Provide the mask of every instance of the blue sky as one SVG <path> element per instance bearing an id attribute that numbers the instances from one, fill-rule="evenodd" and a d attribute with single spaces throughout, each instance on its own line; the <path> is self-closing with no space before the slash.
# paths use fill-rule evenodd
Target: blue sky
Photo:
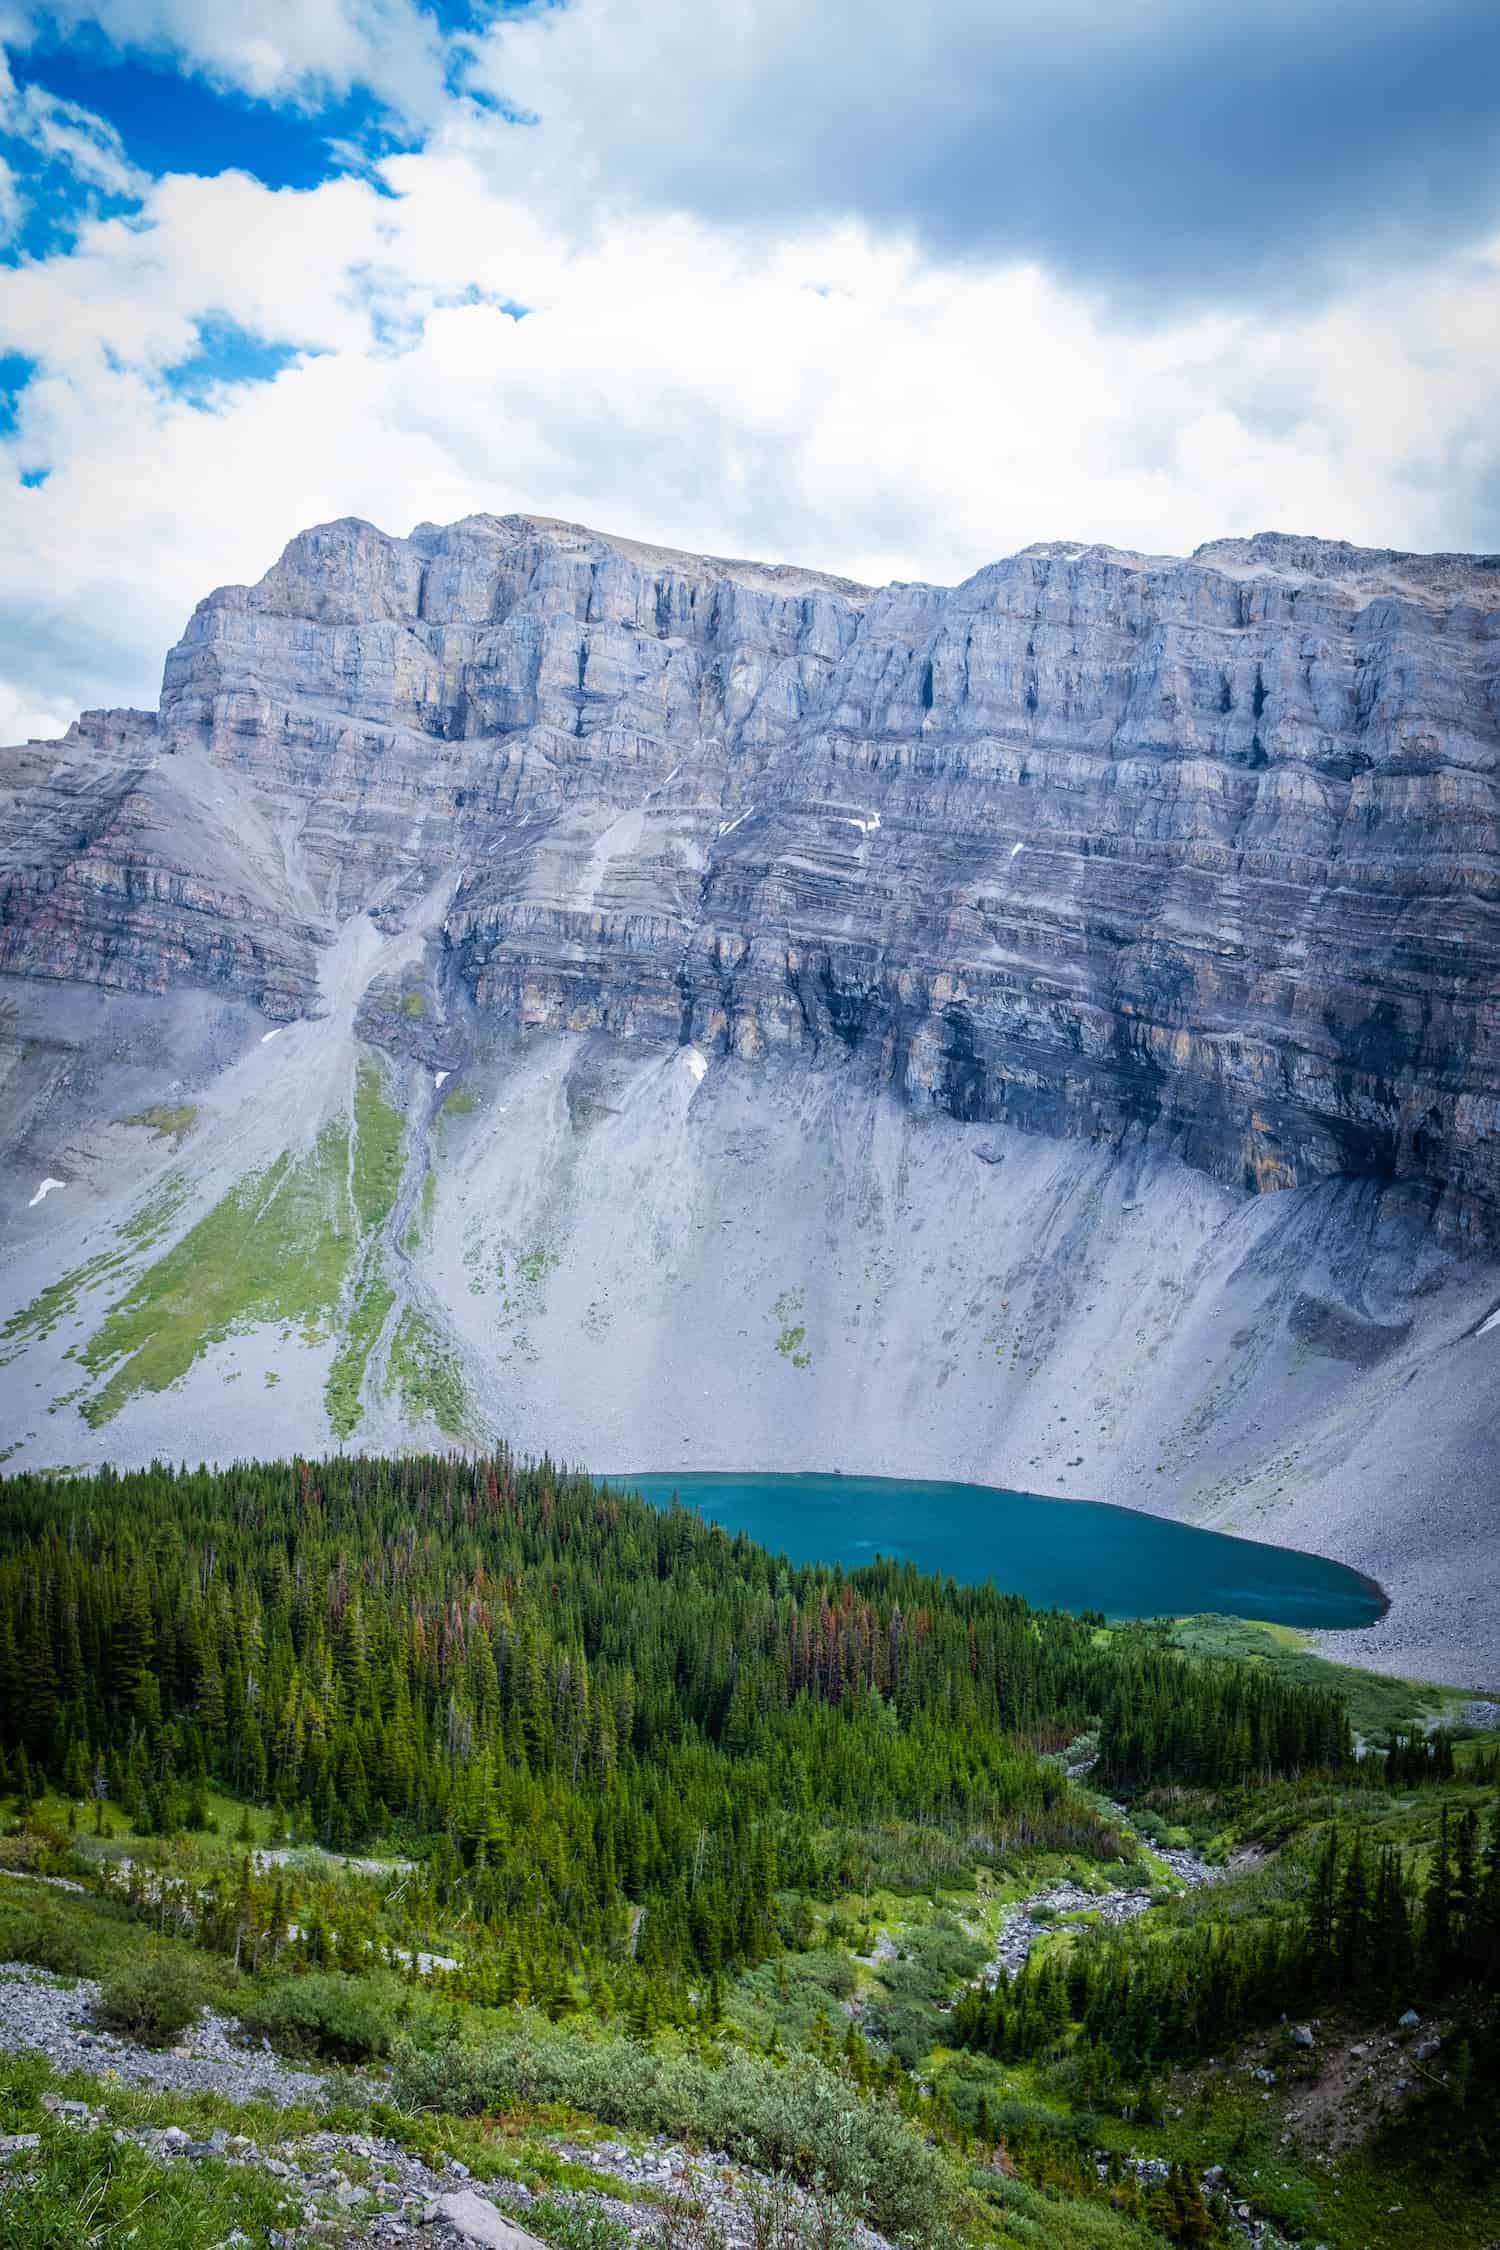
<path id="1" fill-rule="evenodd" d="M 1500 11 L 1491 0 L 1265 0 L 1253 11 L 1186 0 L 933 0 L 740 0 L 731 12 L 688 0 L 109 0 L 0 1 L 0 476 L 10 520 L 0 551 L 0 737 L 66 721 L 81 700 L 153 700 L 163 650 L 208 585 L 258 573 L 307 520 L 355 511 L 397 527 L 478 507 L 568 514 L 687 545 L 786 554 L 867 576 L 953 577 L 1034 537 L 1100 538 L 1160 550 L 1273 525 L 1396 545 L 1500 547 Z"/>

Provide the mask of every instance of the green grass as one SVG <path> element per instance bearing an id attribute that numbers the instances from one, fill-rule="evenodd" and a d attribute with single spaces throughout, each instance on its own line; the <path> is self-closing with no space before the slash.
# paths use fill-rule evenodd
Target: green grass
<path id="1" fill-rule="evenodd" d="M 330 1120 L 311 1149 L 296 1156 L 286 1150 L 264 1169 L 242 1179 L 174 1245 L 139 1276 L 78 1353 L 86 1372 L 106 1379 L 80 1409 L 92 1427 L 108 1422 L 133 1395 L 167 1389 L 212 1345 L 245 1328 L 264 1323 L 300 1328 L 305 1341 L 315 1342 L 336 1324 L 360 1250 L 367 1266 L 354 1291 L 343 1345 L 328 1378 L 328 1413 L 341 1436 L 353 1429 L 365 1363 L 391 1297 L 373 1264 L 377 1237 L 395 1201 L 403 1163 L 402 1118 L 384 1098 L 377 1068 L 366 1064 L 356 1080 L 352 1137 L 348 1117 Z"/>
<path id="2" fill-rule="evenodd" d="M 429 1416 L 445 1433 L 459 1439 L 467 1434 L 471 1424 L 471 1407 L 458 1356 L 449 1348 L 433 1325 L 417 1309 L 404 1308 L 391 1344 L 386 1377 L 388 1391 L 398 1393 L 405 1416 L 415 1422 Z"/>
<path id="3" fill-rule="evenodd" d="M 151 1129 L 158 1138 L 170 1138 L 177 1147 L 194 1126 L 198 1113 L 196 1105 L 185 1104 L 176 1106 L 154 1105 L 127 1118 L 126 1123 Z"/>
<path id="4" fill-rule="evenodd" d="M 369 1357 L 395 1299 L 395 1293 L 378 1270 L 367 1275 L 360 1283 L 325 1385 L 325 1404 L 331 1426 L 340 1438 L 350 1437 L 359 1420 L 363 1382 Z"/>
<path id="5" fill-rule="evenodd" d="M 425 994 L 418 989 L 403 994 L 400 1004 L 400 1010 L 403 1016 L 415 1020 L 423 1019 L 428 1011 Z"/>
<path id="6" fill-rule="evenodd" d="M 430 1237 L 436 1197 L 436 1173 L 429 1167 L 423 1176 L 418 1206 L 413 1212 L 402 1238 L 402 1248 L 408 1256 L 418 1255 L 424 1241 Z"/>
<path id="7" fill-rule="evenodd" d="M 773 1349 L 796 1369 L 808 1369 L 812 1364 L 812 1354 L 807 1345 L 806 1325 L 796 1317 L 802 1311 L 803 1291 L 798 1287 L 781 1292 L 773 1303 L 770 1317 L 779 1324 Z"/>
<path id="8" fill-rule="evenodd" d="M 1174 1635 L 1180 1646 L 1198 1655 L 1230 1658 L 1269 1670 L 1288 1683 L 1335 1691 L 1344 1697 L 1355 1732 L 1367 1741 L 1382 1742 L 1393 1731 L 1417 1731 L 1452 1708 L 1461 1691 L 1420 1681 L 1372 1672 L 1328 1658 L 1307 1646 L 1292 1629 L 1211 1615 L 1178 1619 Z"/>
<path id="9" fill-rule="evenodd" d="M 805 1348 L 807 1331 L 804 1325 L 784 1326 L 776 1338 L 775 1349 L 780 1356 L 789 1360 L 795 1368 L 805 1369 L 811 1366 L 811 1353 Z"/>
<path id="10" fill-rule="evenodd" d="M 466 1087 L 458 1086 L 446 1097 L 440 1112 L 440 1116 L 455 1118 L 472 1114 L 478 1107 L 477 1099 Z"/>
<path id="11" fill-rule="evenodd" d="M 152 1247 L 164 1236 L 185 1196 L 187 1186 L 180 1174 L 170 1174 L 117 1230 L 115 1247 L 98 1253 L 48 1285 L 0 1326 L 0 1354 L 0 1365 L 8 1364 L 29 1344 L 46 1339 L 63 1319 L 76 1314 L 79 1297 L 127 1270 L 136 1256 Z"/>
<path id="12" fill-rule="evenodd" d="M 191 2162 L 158 2162 L 131 2142 L 60 2126 L 44 2111 L 39 2126 L 41 2144 L 24 2163 L 11 2167 L 4 2205 L 7 2250 L 120 2250 L 137 2241 L 150 2250 L 209 2250 L 239 2230 L 265 2242 L 300 2218 L 300 2207 L 283 2184 L 258 2171 L 207 2158 Z"/>
<path id="13" fill-rule="evenodd" d="M 46 1885 L 22 1882 L 0 1878 L 0 1960 L 20 1961 L 64 1977 L 109 1977 L 127 1968 L 142 1952 L 142 1929 L 123 1906 L 96 1896 L 71 1894 Z"/>
<path id="14" fill-rule="evenodd" d="M 383 1224 L 395 1203 L 404 1163 L 402 1118 L 397 1110 L 384 1099 L 379 1069 L 368 1062 L 359 1069 L 354 1097 L 355 1137 L 353 1172 L 353 1196 L 360 1224 L 368 1232 Z"/>
<path id="15" fill-rule="evenodd" d="M 296 1159 L 285 1151 L 266 1169 L 242 1179 L 160 1259 L 150 1266 L 108 1314 L 78 1356 L 89 1373 L 112 1373 L 81 1411 L 93 1427 L 107 1421 L 137 1392 L 163 1390 L 182 1377 L 205 1350 L 238 1328 L 264 1321 L 299 1326 L 308 1340 L 315 1340 L 337 1309 L 355 1240 L 347 1187 L 349 1125 L 342 1118 L 326 1126 L 312 1149 Z"/>

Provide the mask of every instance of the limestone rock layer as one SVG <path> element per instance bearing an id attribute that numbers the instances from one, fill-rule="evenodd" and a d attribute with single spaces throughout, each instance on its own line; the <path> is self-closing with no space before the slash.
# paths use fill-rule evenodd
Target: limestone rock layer
<path id="1" fill-rule="evenodd" d="M 679 554 L 540 518 L 479 516 L 397 540 L 352 520 L 304 532 L 258 585 L 211 594 L 167 660 L 159 713 L 88 713 L 63 741 L 0 754 L 0 969 L 149 992 L 187 983 L 254 998 L 275 1021 L 312 1010 L 321 951 L 353 914 L 396 932 L 440 901 L 430 974 L 452 999 L 524 1031 L 590 1030 L 848 1071 L 961 1119 L 1174 1153 L 1231 1187 L 1262 1191 L 1344 1175 L 1404 1186 L 1454 1240 L 1500 1239 L 1500 557 L 1411 556 L 1277 535 L 1212 543 L 1186 561 L 1050 543 L 985 568 L 957 588 L 899 584 L 875 590 L 809 571 Z"/>

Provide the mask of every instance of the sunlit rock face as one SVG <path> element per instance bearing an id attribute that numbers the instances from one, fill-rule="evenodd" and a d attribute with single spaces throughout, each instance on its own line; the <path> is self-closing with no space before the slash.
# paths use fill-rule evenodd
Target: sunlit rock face
<path id="1" fill-rule="evenodd" d="M 1262 1191 L 1339 1174 L 1411 1184 L 1451 1235 L 1493 1237 L 1500 1215 L 1500 559 L 1408 556 L 1273 535 L 1214 543 L 1184 561 L 1049 544 L 988 567 L 960 586 L 865 588 L 811 572 L 671 553 L 542 519 L 477 517 L 398 540 L 351 520 L 301 534 L 259 585 L 211 594 L 167 660 L 159 714 L 91 713 L 59 744 L 9 752 L 1 964 L 10 970 L 152 991 L 185 981 L 247 994 L 278 1021 L 311 1007 L 319 947 L 355 911 L 397 930 L 439 882 L 450 886 L 437 971 L 485 1011 L 525 1029 L 590 1029 L 853 1071 L 962 1118 L 1108 1143 L 1142 1138 L 1233 1186 Z"/>

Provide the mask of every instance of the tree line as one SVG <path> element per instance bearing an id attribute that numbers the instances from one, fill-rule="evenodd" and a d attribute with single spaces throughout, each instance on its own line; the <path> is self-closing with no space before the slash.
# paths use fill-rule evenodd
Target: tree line
<path id="1" fill-rule="evenodd" d="M 277 1827 L 346 1850 L 381 1832 L 408 1845 L 439 1899 L 463 1893 L 496 1994 L 537 1981 L 515 1954 L 624 1956 L 645 1969 L 731 1971 L 775 1949 L 777 1893 L 847 1882 L 850 1833 L 886 1821 L 943 1831 L 973 1859 L 1034 1846 L 1120 1857 L 1128 1848 L 1048 1756 L 1095 1721 L 1110 1783 L 1299 1773 L 1348 1761 L 1349 1724 L 1338 1698 L 1183 1657 L 1147 1630 L 1120 1630 L 884 1561 L 859 1571 L 791 1563 L 676 1506 L 662 1511 L 548 1460 L 520 1461 L 504 1446 L 487 1456 L 359 1457 L 0 1480 L 0 1787 L 26 1794 L 48 1781 L 76 1800 L 112 1800 L 147 1833 L 203 1824 L 210 1783 L 273 1810 Z"/>
<path id="2" fill-rule="evenodd" d="M 1009 2060 L 1048 2053 L 1069 2042 L 1088 2097 L 1105 2098 L 1124 2077 L 1220 2051 L 1240 2033 L 1281 2018 L 1292 1994 L 1303 2011 L 1339 2001 L 1379 2009 L 1445 1993 L 1461 1983 L 1500 1990 L 1500 1812 L 1496 1806 L 1485 1829 L 1472 1806 L 1454 1820 L 1444 1806 L 1426 1863 L 1389 1845 L 1372 1850 L 1358 1827 L 1349 1837 L 1330 1825 L 1311 1864 L 1306 1893 L 1289 1911 L 1252 1920 L 1195 1923 L 1165 1930 L 1093 1929 L 1080 1933 L 1064 1960 L 1056 1954 L 1029 1964 L 1014 1980 L 963 1994 L 950 2017 L 953 2043 Z"/>

